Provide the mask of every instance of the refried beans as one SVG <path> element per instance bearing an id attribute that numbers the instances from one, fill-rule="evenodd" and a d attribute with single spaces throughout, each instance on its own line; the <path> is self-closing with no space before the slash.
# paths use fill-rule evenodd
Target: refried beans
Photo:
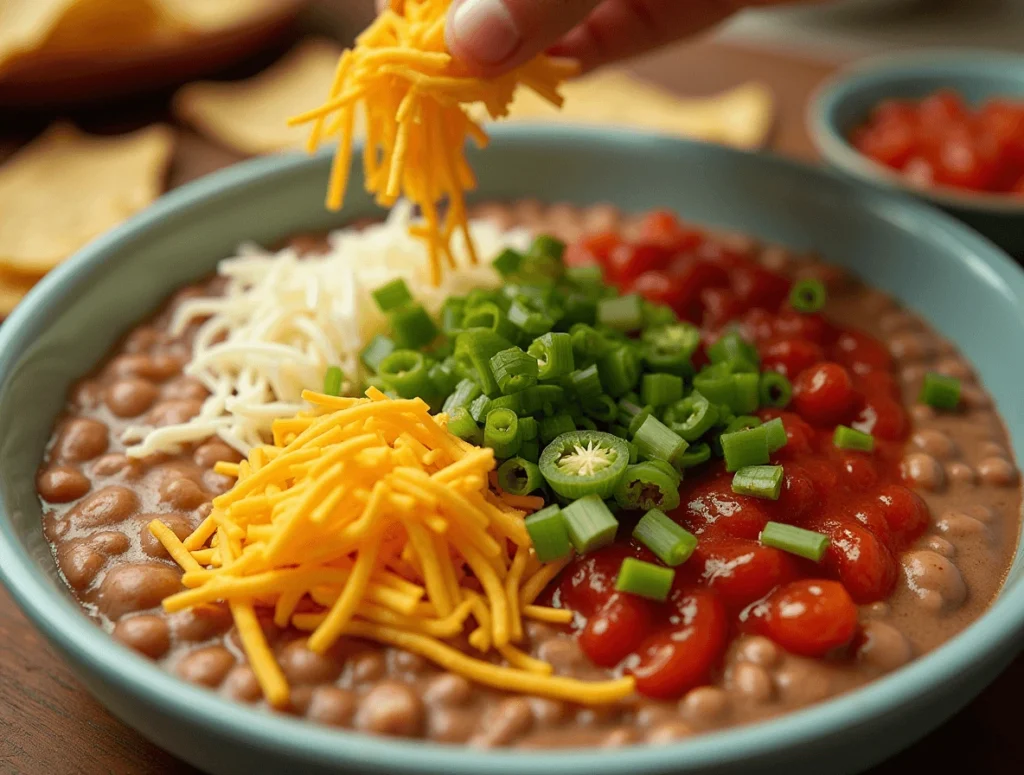
<path id="1" fill-rule="evenodd" d="M 837 268 L 743 236 L 715 235 L 713 242 L 783 276 L 823 280 L 829 291 L 828 319 L 862 331 L 887 345 L 911 425 L 899 465 L 904 481 L 922 497 L 931 515 L 925 531 L 897 557 L 895 591 L 884 600 L 859 606 L 861 633 L 845 652 L 817 660 L 793 655 L 760 633 L 736 633 L 711 680 L 668 702 L 639 695 L 607 707 L 585 708 L 560 701 L 508 694 L 482 687 L 402 650 L 344 637 L 324 656 L 307 649 L 303 633 L 262 623 L 292 689 L 291 712 L 313 722 L 365 732 L 479 746 L 604 747 L 672 741 L 708 730 L 753 722 L 829 698 L 862 685 L 939 646 L 979 617 L 997 594 L 1013 556 L 1020 527 L 1021 491 L 1005 427 L 969 363 L 920 319 L 883 294 L 861 284 Z M 167 425 L 195 416 L 207 394 L 202 384 L 183 374 L 195 326 L 176 339 L 168 333 L 169 318 L 184 299 L 218 292 L 217 280 L 180 290 L 154 318 L 131 331 L 98 370 L 76 384 L 55 429 L 36 483 L 44 506 L 44 529 L 63 577 L 88 614 L 115 638 L 177 676 L 239 702 L 266 707 L 225 605 L 207 605 L 168 616 L 159 604 L 180 589 L 181 572 L 146 526 L 157 517 L 182 539 L 210 512 L 212 497 L 229 489 L 234 481 L 213 471 L 215 462 L 241 460 L 237 452 L 216 438 L 190 446 L 180 454 L 129 459 L 120 438 L 128 424 Z M 587 232 L 616 230 L 629 237 L 639 222 L 608 205 L 588 209 L 523 202 L 481 206 L 474 215 L 572 240 Z M 528 621 L 524 649 L 553 665 L 557 674 L 589 679 L 606 678 L 613 671 L 595 666 L 582 651 L 574 629 Z M 916 402 L 924 374 L 931 371 L 958 378 L 963 386 L 960 412 L 940 412 Z M 292 243 L 312 253 L 323 243 L 316 237 L 299 237 Z"/>

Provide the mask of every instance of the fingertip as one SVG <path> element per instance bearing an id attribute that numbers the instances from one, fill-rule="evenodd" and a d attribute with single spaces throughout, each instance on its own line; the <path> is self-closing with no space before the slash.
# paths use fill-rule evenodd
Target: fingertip
<path id="1" fill-rule="evenodd" d="M 502 0 L 456 0 L 450 9 L 446 29 L 446 40 L 450 53 L 465 64 L 475 68 L 489 70 L 510 62 L 522 45 L 523 39 L 518 24 Z"/>

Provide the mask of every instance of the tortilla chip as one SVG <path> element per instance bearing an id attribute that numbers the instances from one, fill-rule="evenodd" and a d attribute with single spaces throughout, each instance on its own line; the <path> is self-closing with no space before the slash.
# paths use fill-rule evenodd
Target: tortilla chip
<path id="1" fill-rule="evenodd" d="M 234 82 L 206 82 L 187 85 L 174 96 L 173 109 L 176 116 L 197 128 L 200 132 L 230 148 L 248 154 L 257 155 L 302 147 L 308 134 L 307 127 L 288 127 L 286 119 L 304 111 L 330 91 L 341 50 L 336 44 L 325 40 L 307 40 L 268 69 L 251 79 Z"/>
<path id="2" fill-rule="evenodd" d="M 299 4 L 293 0 L 152 0 L 161 12 L 168 20 L 181 26 L 199 32 L 207 32 L 218 31 L 247 24 L 280 11 L 285 6 Z"/>
<path id="3" fill-rule="evenodd" d="M 58 124 L 10 158 L 0 169 L 0 266 L 16 272 L 42 274 L 88 242 L 152 202 L 162 193 L 163 182 L 173 150 L 174 136 L 170 127 L 156 125 L 125 135 L 106 137 L 85 135 L 70 125 Z"/>
<path id="4" fill-rule="evenodd" d="M 6 0 L 0 3 L 0 69 L 9 60 L 40 47 L 76 0 Z"/>
<path id="5" fill-rule="evenodd" d="M 560 111 L 532 92 L 522 89 L 513 103 L 508 121 L 551 121 L 564 123 L 595 124 L 644 129 L 750 149 L 760 147 L 766 142 L 773 118 L 773 96 L 766 86 L 756 83 L 749 83 L 712 97 L 684 99 L 618 71 L 600 71 L 564 85 L 565 106 Z M 484 118 L 480 112 L 475 117 Z"/>
<path id="6" fill-rule="evenodd" d="M 0 271 L 0 318 L 5 317 L 11 313 L 15 307 L 40 278 L 36 276 L 22 275 Z"/>

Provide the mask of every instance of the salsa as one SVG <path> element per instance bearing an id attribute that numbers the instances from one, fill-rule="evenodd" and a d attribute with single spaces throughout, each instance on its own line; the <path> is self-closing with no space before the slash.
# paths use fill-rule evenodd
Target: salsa
<path id="1" fill-rule="evenodd" d="M 969 106 L 957 92 L 946 89 L 918 101 L 904 100 L 886 100 L 875 108 L 866 122 L 852 133 L 850 140 L 857 150 L 880 164 L 900 172 L 913 183 L 923 186 L 946 186 L 974 191 L 1024 196 L 1024 100 L 991 99 L 977 107 Z"/>
<path id="2" fill-rule="evenodd" d="M 921 534 L 930 518 L 925 504 L 903 481 L 900 462 L 909 425 L 888 351 L 878 340 L 858 330 L 833 325 L 822 314 L 794 310 L 791 281 L 681 226 L 671 213 L 657 212 L 644 219 L 637 240 L 627 241 L 611 233 L 588 237 L 569 251 L 576 264 L 596 263 L 621 287 L 671 306 L 680 317 L 701 326 L 704 347 L 697 362 L 735 320 L 744 339 L 756 344 L 764 368 L 773 369 L 793 380 L 793 398 L 789 410 L 763 409 L 756 414 L 762 422 L 781 417 L 788 441 L 771 459 L 785 468 L 778 500 L 735 494 L 732 475 L 718 462 L 683 481 L 680 505 L 668 515 L 700 540 L 691 558 L 678 568 L 667 604 L 617 592 L 613 582 L 625 556 L 656 563 L 653 553 L 622 529 L 617 544 L 574 560 L 552 593 L 551 603 L 577 611 L 580 647 L 597 666 L 619 667 L 636 677 L 638 691 L 653 697 L 676 697 L 707 680 L 724 655 L 732 632 L 762 633 L 793 653 L 819 658 L 853 643 L 858 629 L 857 605 L 886 599 L 897 580 L 897 555 Z M 829 544 L 819 564 L 758 542 L 769 521 L 799 526 L 828 536 Z M 840 423 L 875 438 L 872 452 L 836 448 L 835 429 Z"/>

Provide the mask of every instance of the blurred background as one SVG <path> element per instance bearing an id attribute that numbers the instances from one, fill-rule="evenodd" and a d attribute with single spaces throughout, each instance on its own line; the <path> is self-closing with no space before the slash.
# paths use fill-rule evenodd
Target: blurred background
<path id="1" fill-rule="evenodd" d="M 0 318 L 9 313 L 38 279 L 88 241 L 140 209 L 167 190 L 253 155 L 293 150 L 304 138 L 282 125 L 283 118 L 321 103 L 339 52 L 372 17 L 373 0 L 0 0 Z M 675 46 L 575 86 L 565 116 L 522 103 L 515 114 L 520 119 L 629 123 L 664 132 L 819 161 L 806 124 L 807 104 L 821 84 L 845 67 L 871 57 L 907 50 L 960 47 L 1024 55 L 1024 0 L 821 0 L 812 7 L 748 11 L 702 39 Z M 76 754 L 75 772 L 159 773 L 188 771 L 109 716 L 80 689 L 67 670 L 41 643 L 4 593 L 0 591 L 0 732 L 0 771 L 37 773 L 72 772 L 51 742 L 55 737 Z M 1012 712 L 1024 683 L 1024 663 L 1019 662 L 952 724 L 877 771 L 902 774 L 909 766 L 1000 774 L 1021 761 Z"/>

